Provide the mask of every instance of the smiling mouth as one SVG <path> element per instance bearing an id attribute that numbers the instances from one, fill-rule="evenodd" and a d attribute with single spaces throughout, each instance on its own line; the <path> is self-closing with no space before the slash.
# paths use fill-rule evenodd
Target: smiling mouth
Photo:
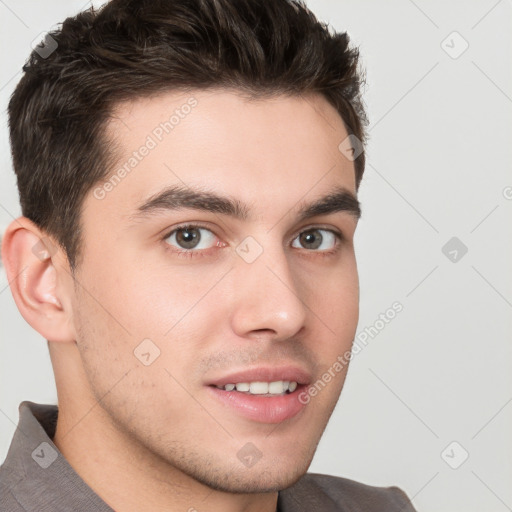
<path id="1" fill-rule="evenodd" d="M 311 375 L 309 371 L 298 366 L 289 364 L 278 367 L 260 367 L 234 371 L 229 374 L 211 380 L 207 384 L 213 398 L 221 403 L 231 411 L 251 421 L 260 423 L 275 424 L 300 416 L 306 405 L 300 400 L 299 396 L 311 381 Z"/>
<path id="2" fill-rule="evenodd" d="M 296 390 L 298 385 L 296 381 L 281 381 L 274 381 L 270 382 L 260 381 L 233 383 L 229 383 L 225 385 L 216 385 L 215 388 L 227 391 L 234 391 L 250 395 L 266 396 L 268 397 L 277 396 L 281 396 L 292 393 Z"/>

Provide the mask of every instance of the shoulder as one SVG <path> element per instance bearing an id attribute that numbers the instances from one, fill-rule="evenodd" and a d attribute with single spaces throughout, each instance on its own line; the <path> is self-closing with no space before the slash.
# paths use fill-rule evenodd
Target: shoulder
<path id="1" fill-rule="evenodd" d="M 11 492 L 9 486 L 5 483 L 1 481 L 3 480 L 8 481 L 8 477 L 0 466 L 0 510 L 3 512 L 26 512 L 26 510 L 15 498 Z"/>
<path id="2" fill-rule="evenodd" d="M 376 487 L 339 477 L 312 473 L 308 473 L 291 487 L 280 492 L 280 512 L 296 512 L 318 510 L 324 512 L 380 512 L 384 510 L 388 512 L 416 512 L 406 494 L 397 487 Z"/>

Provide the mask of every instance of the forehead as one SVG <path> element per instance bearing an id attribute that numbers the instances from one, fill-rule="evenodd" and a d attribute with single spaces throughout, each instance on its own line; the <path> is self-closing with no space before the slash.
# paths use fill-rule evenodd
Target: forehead
<path id="1" fill-rule="evenodd" d="M 353 163 L 337 148 L 348 135 L 338 112 L 320 95 L 276 96 L 249 100 L 235 91 L 221 90 L 196 90 L 188 92 L 169 92 L 120 104 L 116 107 L 105 131 L 116 149 L 116 163 L 107 175 L 102 192 L 106 192 L 99 208 L 115 207 L 115 212 L 130 214 L 143 198 L 156 193 L 165 186 L 174 185 L 197 187 L 236 197 L 263 210 L 268 206 L 296 202 L 309 193 L 320 194 L 340 186 L 355 193 L 355 176 Z"/>

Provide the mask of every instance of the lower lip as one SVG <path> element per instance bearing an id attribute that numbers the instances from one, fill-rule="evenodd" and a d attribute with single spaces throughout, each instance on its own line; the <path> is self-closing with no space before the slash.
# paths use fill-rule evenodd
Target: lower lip
<path id="1" fill-rule="evenodd" d="M 234 391 L 226 391 L 213 386 L 207 386 L 211 393 L 219 400 L 250 420 L 263 423 L 279 423 L 295 416 L 303 410 L 305 405 L 300 402 L 298 398 L 300 393 L 305 386 L 298 386 L 294 392 L 271 397 L 267 396 L 255 395 Z"/>

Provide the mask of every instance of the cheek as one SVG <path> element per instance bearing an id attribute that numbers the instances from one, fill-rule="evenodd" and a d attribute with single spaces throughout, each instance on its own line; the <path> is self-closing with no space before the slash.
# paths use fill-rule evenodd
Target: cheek
<path id="1" fill-rule="evenodd" d="M 357 326 L 359 311 L 359 283 L 356 263 L 354 258 L 348 258 L 344 264 L 335 269 L 325 272 L 319 276 L 316 285 L 309 285 L 309 301 L 311 309 L 321 318 L 330 329 L 332 335 L 343 338 L 350 334 Z"/>
<path id="2" fill-rule="evenodd" d="M 130 310 L 130 306 L 125 303 L 126 309 L 132 313 L 129 323 L 113 307 L 110 311 L 105 304 L 100 304 L 90 296 L 82 296 L 78 303 L 80 313 L 77 317 L 78 347 L 86 378 L 93 396 L 110 412 L 113 417 L 117 417 L 127 424 L 138 424 L 139 428 L 154 416 L 154 411 L 161 411 L 163 423 L 176 418 L 176 412 L 197 414 L 197 404 L 190 400 L 183 386 L 187 379 L 193 359 L 190 354 L 190 350 L 195 344 L 190 322 L 181 323 L 167 336 L 162 336 L 160 327 L 154 330 L 160 334 L 147 336 L 152 329 L 153 318 L 146 313 L 153 308 L 148 308 L 142 303 Z M 117 313 L 116 321 L 112 313 Z M 186 338 L 187 343 L 179 343 Z"/>
<path id="3" fill-rule="evenodd" d="M 346 352 L 350 351 L 356 332 L 359 316 L 359 283 L 355 259 L 350 259 L 342 267 L 324 276 L 321 282 L 321 286 L 317 286 L 310 290 L 308 302 L 314 314 L 317 333 L 323 333 L 321 346 L 315 344 L 315 348 L 321 372 L 329 370 L 341 355 L 344 361 Z M 334 372 L 343 379 L 336 378 L 336 383 L 330 388 L 341 386 L 348 365 L 344 365 L 344 370 Z"/>
<path id="4" fill-rule="evenodd" d="M 215 272 L 211 272 L 207 275 L 184 268 L 173 268 L 151 267 L 151 262 L 123 264 L 119 261 L 119 265 L 114 268 L 103 267 L 94 273 L 92 278 L 87 281 L 88 297 L 84 295 L 84 304 L 79 307 L 88 311 L 90 323 L 94 320 L 96 327 L 89 327 L 102 336 L 102 331 L 109 332 L 116 337 L 116 343 L 123 341 L 133 344 L 146 338 L 155 339 L 162 339 L 195 309 L 201 298 L 218 279 Z"/>
<path id="5" fill-rule="evenodd" d="M 92 363 L 96 359 L 98 365 L 108 362 L 110 366 L 120 366 L 119 372 L 141 362 L 135 358 L 134 351 L 144 340 L 149 339 L 156 345 L 155 351 L 160 353 L 156 361 L 179 361 L 185 364 L 186 346 L 190 350 L 200 339 L 206 328 L 218 325 L 212 312 L 212 303 L 216 314 L 221 312 L 226 300 L 219 296 L 221 286 L 217 285 L 229 269 L 222 265 L 194 265 L 185 260 L 171 265 L 160 254 L 156 257 L 141 258 L 140 254 L 122 247 L 117 258 L 101 258 L 102 253 L 89 255 L 78 279 L 81 285 L 77 291 L 78 329 L 82 329 L 81 344 L 84 349 L 84 357 Z M 184 339 L 188 340 L 186 344 L 179 341 Z"/>
<path id="6" fill-rule="evenodd" d="M 140 276 L 141 287 L 136 302 L 132 304 L 133 331 L 142 336 L 162 341 L 163 345 L 169 347 L 179 355 L 186 356 L 186 351 L 193 351 L 200 343 L 206 332 L 213 336 L 213 332 L 222 327 L 219 318 L 228 318 L 228 296 L 224 293 L 221 281 L 226 272 L 222 269 L 215 267 L 207 269 L 174 268 L 163 272 L 147 272 Z"/>

